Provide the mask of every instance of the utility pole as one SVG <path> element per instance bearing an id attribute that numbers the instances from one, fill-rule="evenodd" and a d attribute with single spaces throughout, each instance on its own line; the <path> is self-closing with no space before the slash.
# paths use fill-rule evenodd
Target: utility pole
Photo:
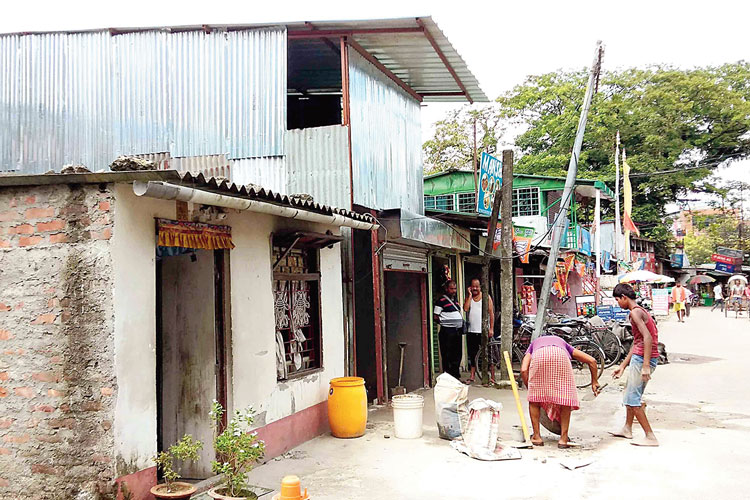
<path id="1" fill-rule="evenodd" d="M 493 206 L 490 218 L 486 242 L 482 260 L 481 282 L 482 304 L 482 327 L 480 355 L 482 374 L 483 372 L 483 384 L 488 384 L 489 380 L 487 350 L 490 324 L 489 313 L 489 273 L 490 263 L 496 231 L 499 210 L 502 196 L 497 196 L 497 190 L 493 202 Z M 505 155 L 504 153 L 503 164 L 503 175 L 505 171 Z"/>
<path id="2" fill-rule="evenodd" d="M 501 274 L 500 279 L 501 301 L 501 319 L 500 323 L 501 333 L 501 352 L 512 352 L 513 322 L 513 306 L 514 302 L 513 291 L 513 226 L 512 222 L 513 150 L 504 150 L 502 160 L 501 213 L 502 228 L 501 233 Z M 505 363 L 501 363 L 501 380 L 509 380 L 514 375 L 507 372 L 507 367 Z"/>
<path id="3" fill-rule="evenodd" d="M 601 62 L 603 51 L 602 42 L 598 41 L 590 73 L 572 153 L 570 159 L 566 181 L 561 200 L 560 212 L 554 223 L 550 252 L 541 293 L 532 340 L 539 337 L 545 322 L 551 287 L 555 273 L 561 238 L 568 225 L 568 213 L 570 202 L 574 192 L 579 157 L 586 125 L 587 117 L 595 89 L 597 85 L 601 68 Z"/>
<path id="4" fill-rule="evenodd" d="M 476 116 L 474 116 L 473 123 L 473 167 L 475 190 L 475 199 L 478 199 L 478 184 L 477 161 L 477 147 L 476 124 Z"/>
<path id="5" fill-rule="evenodd" d="M 620 145 L 620 134 L 618 129 L 616 136 L 615 167 L 616 167 L 615 188 L 615 233 L 614 231 L 615 251 L 618 262 L 622 257 L 623 248 L 622 250 L 621 245 L 622 241 L 621 234 L 620 207 L 620 201 L 619 188 L 620 182 L 619 167 Z M 619 269 L 615 269 L 615 273 L 618 274 Z"/>

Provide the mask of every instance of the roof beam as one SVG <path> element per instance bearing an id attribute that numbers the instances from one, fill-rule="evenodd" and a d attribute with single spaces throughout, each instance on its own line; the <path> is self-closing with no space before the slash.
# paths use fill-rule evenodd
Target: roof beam
<path id="1" fill-rule="evenodd" d="M 429 32 L 421 18 L 417 17 L 416 20 L 417 23 L 423 31 L 424 34 L 441 60 L 452 76 L 468 101 L 473 104 L 473 100 L 457 74 L 450 63 Z"/>
<path id="2" fill-rule="evenodd" d="M 337 57 L 340 57 L 340 49 L 328 38 L 323 38 L 322 41 L 335 53 Z M 305 21 L 305 24 L 313 31 L 320 31 L 313 23 Z"/>
<path id="3" fill-rule="evenodd" d="M 350 46 L 387 76 L 406 92 L 420 102 L 424 101 L 423 100 L 422 96 L 414 90 L 397 76 L 354 40 L 348 37 L 346 41 Z"/>
<path id="4" fill-rule="evenodd" d="M 422 33 L 424 28 L 416 27 L 410 28 L 378 28 L 356 29 L 330 29 L 308 30 L 300 30 L 288 31 L 288 39 L 303 38 L 318 38 L 329 37 L 352 36 L 358 34 L 366 35 L 367 34 L 393 34 Z"/>

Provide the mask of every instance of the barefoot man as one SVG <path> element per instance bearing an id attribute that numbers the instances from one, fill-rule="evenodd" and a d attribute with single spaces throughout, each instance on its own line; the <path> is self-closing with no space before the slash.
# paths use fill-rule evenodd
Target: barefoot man
<path id="1" fill-rule="evenodd" d="M 634 290 L 628 284 L 618 284 L 613 291 L 613 295 L 621 308 L 630 310 L 630 320 L 634 339 L 629 353 L 614 373 L 613 378 L 620 378 L 628 367 L 627 380 L 623 400 L 627 410 L 625 426 L 620 430 L 610 433 L 615 436 L 632 439 L 632 428 L 634 417 L 645 431 L 645 437 L 633 440 L 631 444 L 642 446 L 658 446 L 658 442 L 648 421 L 642 401 L 643 392 L 658 362 L 658 333 L 654 320 L 646 310 L 636 304 Z"/>

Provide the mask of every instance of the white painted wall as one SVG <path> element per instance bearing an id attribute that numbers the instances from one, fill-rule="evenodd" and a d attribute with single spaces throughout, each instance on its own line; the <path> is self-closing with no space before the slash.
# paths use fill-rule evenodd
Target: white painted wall
<path id="1" fill-rule="evenodd" d="M 324 371 L 284 383 L 276 383 L 275 322 L 273 306 L 270 233 L 288 229 L 297 229 L 323 232 L 332 227 L 293 221 L 288 219 L 242 213 L 231 215 L 228 219 L 233 228 L 233 238 L 236 248 L 230 253 L 232 310 L 233 378 L 234 407 L 241 409 L 251 404 L 258 414 L 257 426 L 262 426 L 319 403 L 327 399 L 330 379 L 344 375 L 344 340 L 340 253 L 338 247 L 320 249 L 321 275 L 321 321 Z"/>
<path id="2" fill-rule="evenodd" d="M 253 407 L 258 413 L 257 426 L 265 425 L 327 400 L 329 379 L 344 375 L 344 338 L 340 251 L 338 247 L 321 249 L 321 290 L 323 371 L 285 383 L 276 381 L 275 336 L 271 264 L 271 232 L 286 229 L 339 232 L 337 228 L 248 212 L 230 213 L 223 224 L 232 226 L 235 248 L 230 253 L 232 362 L 230 387 L 234 408 Z M 154 217 L 175 218 L 175 202 L 135 197 L 129 184 L 119 184 L 115 190 L 115 222 L 112 248 L 115 277 L 115 365 L 118 383 L 116 413 L 114 426 L 116 453 L 128 468 L 116 472 L 122 474 L 152 466 L 150 459 L 156 451 L 155 252 L 156 239 Z"/>

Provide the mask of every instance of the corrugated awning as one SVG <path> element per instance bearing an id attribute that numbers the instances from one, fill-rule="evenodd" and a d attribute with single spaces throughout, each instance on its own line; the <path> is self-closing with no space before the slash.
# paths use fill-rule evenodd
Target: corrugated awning
<path id="1" fill-rule="evenodd" d="M 332 37 L 348 36 L 418 94 L 422 96 L 424 102 L 490 102 L 464 60 L 432 18 L 428 17 L 348 21 L 327 21 L 286 23 L 290 39 L 302 39 L 314 33 L 328 34 Z"/>

